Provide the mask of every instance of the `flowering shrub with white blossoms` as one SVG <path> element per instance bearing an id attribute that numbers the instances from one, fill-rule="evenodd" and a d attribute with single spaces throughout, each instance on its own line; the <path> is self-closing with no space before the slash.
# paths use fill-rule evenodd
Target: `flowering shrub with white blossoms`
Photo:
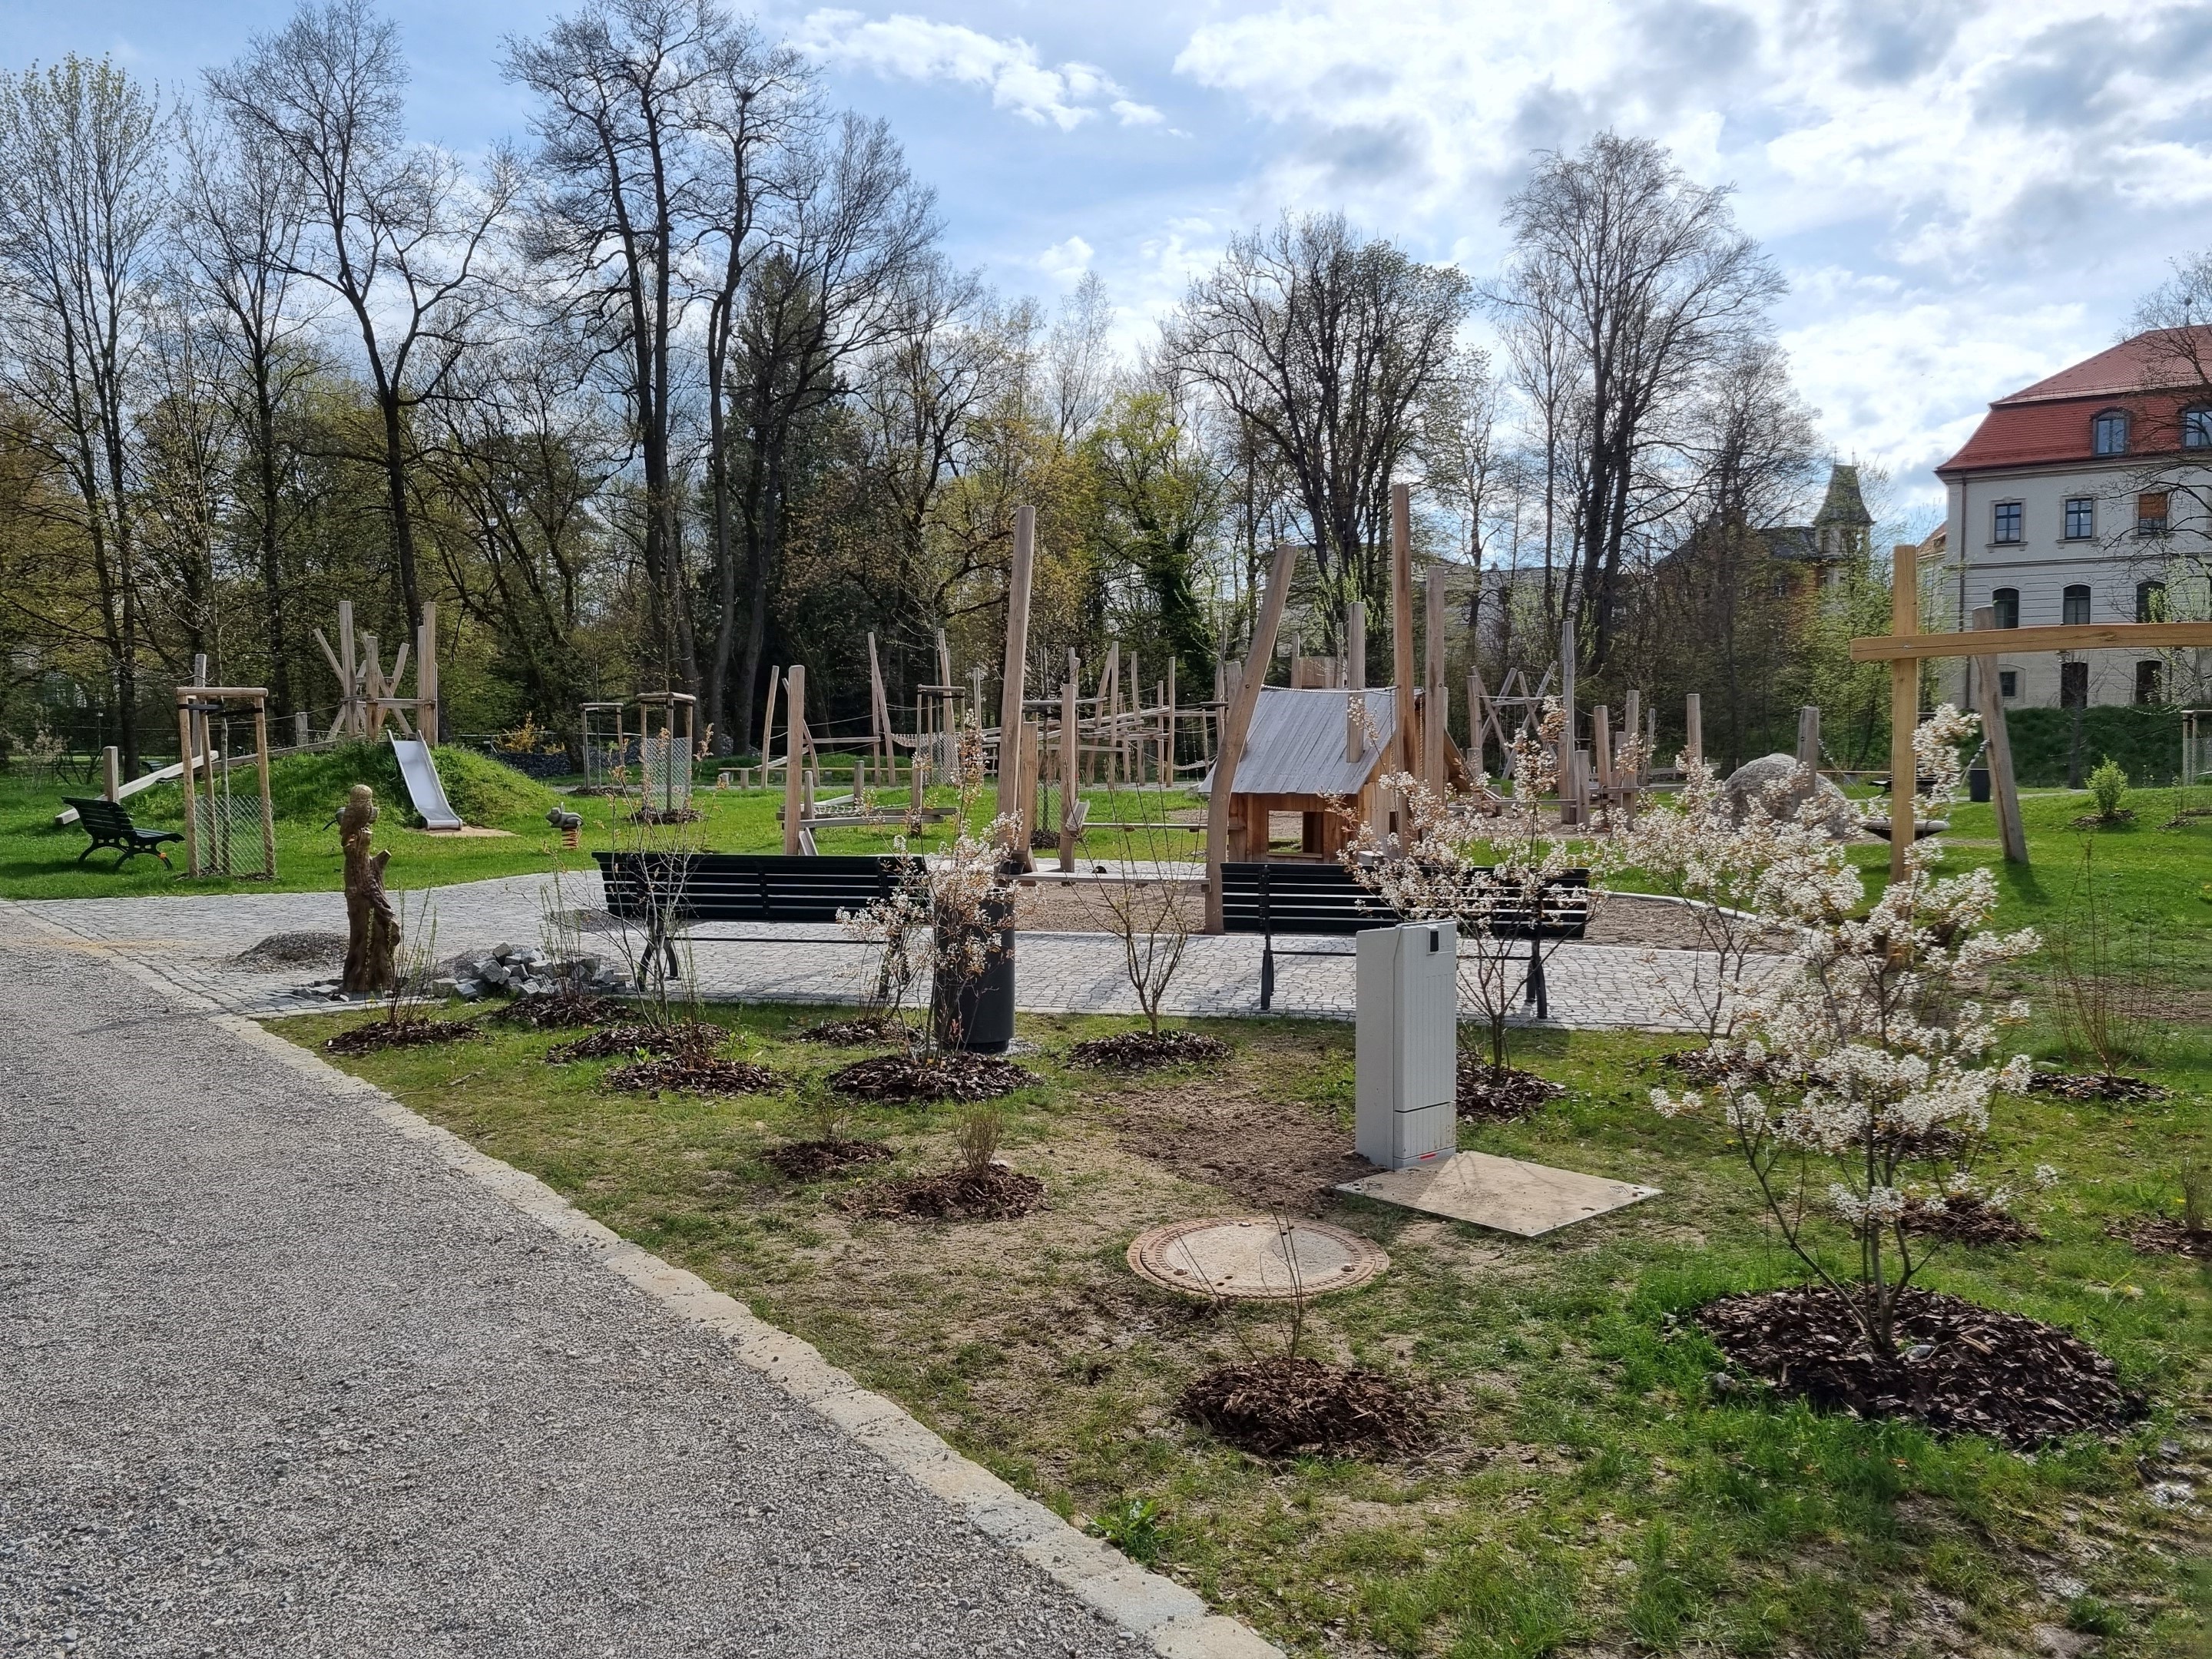
<path id="1" fill-rule="evenodd" d="M 1402 802 L 1396 834 L 1360 823 L 1340 855 L 1346 869 L 1392 910 L 1412 921 L 1453 921 L 1458 925 L 1460 990 L 1487 1021 L 1492 1068 L 1505 1066 L 1507 1018 L 1522 1000 L 1534 952 L 1553 949 L 1556 941 L 1515 936 L 1560 901 L 1547 884 L 1583 864 L 1577 845 L 1553 833 L 1542 798 L 1557 788 L 1554 756 L 1565 720 L 1556 700 L 1547 702 L 1536 731 L 1524 731 L 1510 747 L 1510 794 L 1501 798 L 1481 775 L 1464 795 L 1440 795 L 1408 773 L 1388 774 L 1377 781 Z"/>
<path id="2" fill-rule="evenodd" d="M 1652 1104 L 1666 1115 L 1715 1107 L 1725 1121 L 1785 1239 L 1804 1264 L 1850 1306 L 1873 1352 L 1893 1359 L 1897 1300 L 1935 1247 L 1912 1227 L 1916 1210 L 1931 1218 L 1962 1199 L 1999 1205 L 2010 1194 L 1983 1188 L 1974 1170 L 1987 1146 L 1991 1094 L 2025 1091 L 2030 1071 L 2025 1054 L 1997 1063 L 2000 1028 L 2027 1018 L 2024 1001 L 1996 1010 L 1984 1002 L 1990 969 L 2039 948 L 2032 929 L 2002 936 L 1985 927 L 1999 896 L 1989 870 L 1939 878 L 1940 838 L 1928 837 L 1906 850 L 1906 870 L 1863 915 L 1863 886 L 1843 846 L 1753 813 L 1731 848 L 1715 846 L 1693 879 L 1737 896 L 1768 921 L 1796 928 L 1801 941 L 1788 968 L 1739 991 L 1699 1062 L 1709 1089 L 1652 1091 Z M 1935 777 L 1934 804 L 1955 800 L 1961 773 L 1957 745 L 1976 730 L 1974 718 L 1944 705 L 1916 731 L 1920 771 Z M 1833 1224 L 1849 1243 L 1838 1252 L 1819 1222 Z"/>

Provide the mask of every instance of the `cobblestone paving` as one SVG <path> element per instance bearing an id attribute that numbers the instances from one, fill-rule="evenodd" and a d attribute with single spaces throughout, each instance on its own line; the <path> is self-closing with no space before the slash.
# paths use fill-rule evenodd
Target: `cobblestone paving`
<path id="1" fill-rule="evenodd" d="M 319 1006 L 291 993 L 315 973 L 253 971 L 234 959 L 255 941 L 276 932 L 344 932 L 343 899 L 334 892 L 26 902 L 24 907 L 75 933 L 88 951 L 128 955 L 230 1011 L 259 1014 L 300 1012 Z M 1713 974 L 1712 959 L 1695 951 L 1567 943 L 1548 959 L 1547 980 L 1553 1021 L 1577 1028 L 1685 1029 L 1692 981 Z M 775 944 L 698 944 L 690 961 L 701 994 L 712 1000 L 826 1003 L 860 1001 L 872 975 L 872 953 L 849 942 L 836 925 L 744 925 L 720 930 L 776 937 Z M 557 907 L 543 877 L 526 876 L 459 884 L 404 896 L 408 925 L 419 927 L 424 913 L 434 920 L 438 957 L 540 942 L 543 912 L 555 907 L 596 908 L 604 900 L 596 873 L 563 878 Z M 1021 934 L 1018 948 L 1018 1005 L 1027 1012 L 1138 1012 L 1138 1003 L 1123 975 L 1120 942 L 1106 934 L 1032 932 Z M 1194 936 L 1164 1011 L 1181 1017 L 1257 1013 L 1262 942 L 1249 936 Z M 1352 943 L 1348 939 L 1279 939 L 1278 945 L 1333 953 L 1326 956 L 1278 956 L 1273 1008 L 1282 1014 L 1349 1017 L 1355 1004 Z M 586 933 L 585 947 L 619 955 L 635 937 Z"/>

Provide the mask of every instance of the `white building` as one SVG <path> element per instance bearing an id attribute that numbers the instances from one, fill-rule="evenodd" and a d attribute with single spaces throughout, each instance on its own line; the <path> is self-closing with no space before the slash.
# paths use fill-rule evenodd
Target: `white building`
<path id="1" fill-rule="evenodd" d="M 1948 486 L 1949 603 L 1962 629 L 1977 606 L 1992 606 L 1998 627 L 2185 619 L 2203 614 L 2204 599 L 2172 554 L 2182 538 L 2201 551 L 2212 526 L 2190 521 L 2191 504 L 2212 481 L 2212 392 L 2197 366 L 2212 346 L 2212 327 L 2144 333 L 1996 402 L 1966 446 L 1936 471 Z M 2008 705 L 2029 707 L 2200 700 L 2212 653 L 2092 652 L 1999 657 L 1999 691 Z"/>

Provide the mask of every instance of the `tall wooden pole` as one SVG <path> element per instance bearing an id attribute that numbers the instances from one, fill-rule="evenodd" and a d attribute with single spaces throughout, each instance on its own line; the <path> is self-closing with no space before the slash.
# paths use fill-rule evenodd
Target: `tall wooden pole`
<path id="1" fill-rule="evenodd" d="M 1445 572 L 1441 565 L 1432 565 L 1426 574 L 1425 618 L 1425 659 L 1422 737 L 1422 777 L 1429 790 L 1440 797 L 1445 789 L 1448 690 L 1445 678 Z"/>
<path id="2" fill-rule="evenodd" d="M 2006 861 L 2025 865 L 2030 862 L 2002 698 L 1997 658 L 1989 656 L 1971 659 L 1978 708 L 1984 733 L 2000 842 Z M 1971 621 L 1975 632 L 1993 630 L 1996 625 L 1993 606 L 1976 607 Z"/>
<path id="3" fill-rule="evenodd" d="M 1356 764 L 1365 754 L 1366 733 L 1364 714 L 1366 673 L 1365 607 L 1364 602 L 1355 599 L 1348 605 L 1346 620 L 1347 637 L 1347 682 L 1350 692 L 1347 697 L 1346 761 Z"/>
<path id="4" fill-rule="evenodd" d="M 1060 817 L 1058 852 L 1060 870 L 1072 872 L 1075 867 L 1076 814 L 1079 795 L 1079 663 L 1075 648 L 1068 647 L 1066 673 L 1062 687 L 1060 742 Z"/>
<path id="5" fill-rule="evenodd" d="M 367 738 L 365 714 L 359 701 L 358 666 L 352 601 L 342 599 L 338 605 L 339 660 L 342 682 L 340 713 L 336 736 L 356 739 Z"/>
<path id="6" fill-rule="evenodd" d="M 1701 693 L 1692 691 L 1686 694 L 1685 703 L 1686 731 L 1684 753 L 1690 762 L 1701 762 L 1703 758 Z"/>
<path id="7" fill-rule="evenodd" d="M 1248 731 L 1273 651 L 1296 560 L 1296 547 L 1284 543 L 1276 548 L 1267 585 L 1261 604 L 1245 669 L 1224 724 L 1212 779 L 1207 819 L 1207 878 L 1205 932 L 1218 934 L 1224 932 L 1222 878 L 1235 776 Z M 1260 844 L 1265 847 L 1266 828 L 1262 824 Z"/>
<path id="8" fill-rule="evenodd" d="M 193 756 L 196 717 L 190 706 L 190 693 L 179 696 L 178 718 L 182 767 L 180 779 L 184 819 L 184 836 L 188 874 L 196 877 L 200 873 L 198 841 Z"/>
<path id="9" fill-rule="evenodd" d="M 423 602 L 416 645 L 416 726 L 421 741 L 434 748 L 440 743 L 441 728 L 439 699 L 439 672 L 436 641 L 437 608 L 435 602 Z"/>
<path id="10" fill-rule="evenodd" d="M 1817 704 L 1801 706 L 1796 743 L 1796 759 L 1800 766 L 1815 773 L 1820 769 L 1820 709 Z"/>
<path id="11" fill-rule="evenodd" d="M 1562 617 L 1559 664 L 1561 678 L 1560 702 L 1564 720 L 1557 760 L 1562 824 L 1580 824 L 1586 820 L 1586 802 L 1583 799 L 1582 775 L 1577 765 L 1576 669 L 1577 665 L 1575 632 L 1571 611 Z"/>
<path id="12" fill-rule="evenodd" d="M 1408 773 L 1419 773 L 1421 754 L 1413 690 L 1416 672 L 1413 632 L 1413 604 L 1410 532 L 1410 485 L 1401 483 L 1390 487 L 1394 680 L 1399 733 L 1399 766 Z"/>
<path id="13" fill-rule="evenodd" d="M 1034 505 L 1017 507 L 1008 592 L 1006 633 L 1000 720 L 1000 750 L 997 809 L 1000 816 L 1022 813 L 1020 749 L 1025 683 L 1036 515 Z M 1019 825 L 1016 843 L 1026 864 L 1030 824 L 1024 821 Z"/>
<path id="14" fill-rule="evenodd" d="M 265 698 L 257 698 L 253 704 L 258 780 L 260 799 L 260 827 L 265 872 L 272 881 L 276 874 L 270 783 Z M 430 606 L 425 605 L 426 617 L 430 612 Z"/>
<path id="15" fill-rule="evenodd" d="M 1907 857 L 1914 838 L 1917 765 L 1912 741 L 1918 715 L 1920 663 L 1917 659 L 1900 658 L 1892 663 L 1890 874 L 1893 882 L 1904 880 L 1907 872 Z M 1892 634 L 1902 636 L 1918 633 L 1917 547 L 1908 543 L 1893 546 Z"/>
<path id="16" fill-rule="evenodd" d="M 805 766 L 804 753 L 805 668 L 796 663 L 785 671 L 787 733 L 783 851 L 787 857 L 800 853 Z"/>

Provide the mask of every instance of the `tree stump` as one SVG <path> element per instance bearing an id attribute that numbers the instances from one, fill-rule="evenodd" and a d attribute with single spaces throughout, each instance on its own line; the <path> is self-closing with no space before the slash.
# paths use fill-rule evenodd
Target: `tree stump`
<path id="1" fill-rule="evenodd" d="M 380 814 L 370 786 L 356 784 L 337 818 L 344 863 L 343 886 L 348 920 L 348 943 L 341 982 L 341 990 L 352 994 L 382 994 L 392 991 L 396 981 L 395 958 L 400 938 L 400 923 L 383 888 L 382 877 L 390 853 L 370 851 L 373 826 Z"/>

